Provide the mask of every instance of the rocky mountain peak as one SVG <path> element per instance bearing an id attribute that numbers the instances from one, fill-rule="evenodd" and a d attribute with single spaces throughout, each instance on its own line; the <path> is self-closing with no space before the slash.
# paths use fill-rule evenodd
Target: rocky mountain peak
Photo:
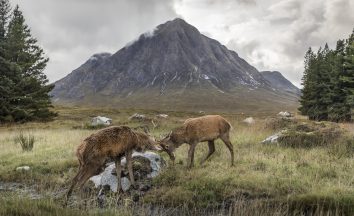
<path id="1" fill-rule="evenodd" d="M 112 55 L 108 54 L 95 54 L 83 65 L 75 70 L 67 76 L 57 82 L 52 94 L 57 101 L 81 101 L 89 103 L 93 101 L 101 101 L 103 97 L 109 99 L 109 103 L 113 103 L 113 97 L 117 101 L 126 101 L 130 104 L 135 104 L 138 96 L 146 95 L 155 99 L 150 102 L 156 104 L 164 101 L 163 96 L 167 96 L 169 101 L 176 94 L 184 100 L 193 94 L 204 101 L 206 94 L 223 95 L 228 99 L 237 89 L 244 89 L 250 91 L 260 88 L 271 90 L 269 82 L 252 66 L 234 52 L 228 49 L 217 41 L 202 34 L 193 26 L 179 18 L 162 24 L 150 31 L 140 35 L 138 39 L 133 41 Z"/>

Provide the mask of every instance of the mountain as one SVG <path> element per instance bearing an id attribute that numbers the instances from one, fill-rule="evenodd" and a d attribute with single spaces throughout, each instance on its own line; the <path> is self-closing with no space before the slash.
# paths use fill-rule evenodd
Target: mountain
<path id="1" fill-rule="evenodd" d="M 111 106 L 123 108 L 129 107 L 155 109 L 210 110 L 230 110 L 234 111 L 241 110 L 245 107 L 256 109 L 260 107 L 267 109 L 275 105 L 279 107 L 294 107 L 297 102 L 297 97 L 287 92 L 274 91 L 270 83 L 255 68 L 239 57 L 237 53 L 228 49 L 217 41 L 201 34 L 198 29 L 181 19 L 178 18 L 160 25 L 151 32 L 147 32 L 112 55 L 107 53 L 93 55 L 89 60 L 65 77 L 55 83 L 55 87 L 51 93 L 55 103 L 66 104 L 78 104 L 100 106 Z"/>
<path id="2" fill-rule="evenodd" d="M 287 92 L 292 93 L 298 95 L 302 94 L 301 93 L 300 89 L 294 85 L 281 74 L 280 72 L 276 71 L 262 71 L 261 73 L 266 80 L 271 84 L 271 86 L 279 91 L 283 92 Z"/>

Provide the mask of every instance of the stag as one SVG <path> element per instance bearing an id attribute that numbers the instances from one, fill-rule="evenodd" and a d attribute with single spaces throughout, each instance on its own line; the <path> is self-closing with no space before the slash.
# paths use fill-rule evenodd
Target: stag
<path id="1" fill-rule="evenodd" d="M 135 186 L 135 182 L 133 174 L 132 163 L 132 154 L 134 150 L 137 151 L 142 152 L 146 150 L 152 150 L 156 151 L 160 149 L 153 138 L 142 132 L 133 131 L 133 130 L 126 126 L 112 126 L 98 131 L 85 139 L 82 142 L 77 149 L 76 153 L 79 163 L 79 170 L 75 177 L 73 178 L 72 183 L 67 193 L 66 204 L 76 184 L 81 189 L 85 183 L 89 178 L 102 172 L 107 161 L 115 161 L 118 182 L 117 193 L 122 192 L 121 181 L 121 159 L 124 155 L 126 157 L 129 176 L 132 185 Z"/>
<path id="2" fill-rule="evenodd" d="M 229 150 L 231 155 L 231 167 L 234 163 L 234 157 L 233 146 L 230 140 L 229 134 L 232 127 L 230 123 L 222 117 L 218 115 L 207 115 L 200 117 L 187 119 L 182 126 L 177 128 L 173 130 L 163 139 L 159 143 L 163 150 L 169 154 L 170 158 L 174 163 L 175 157 L 174 152 L 176 148 L 180 146 L 185 143 L 189 144 L 190 146 L 188 153 L 187 167 L 190 168 L 194 165 L 194 153 L 196 146 L 199 142 L 208 142 L 209 151 L 205 158 L 201 162 L 202 165 L 215 151 L 215 145 L 214 141 L 219 138 L 223 141 Z"/>

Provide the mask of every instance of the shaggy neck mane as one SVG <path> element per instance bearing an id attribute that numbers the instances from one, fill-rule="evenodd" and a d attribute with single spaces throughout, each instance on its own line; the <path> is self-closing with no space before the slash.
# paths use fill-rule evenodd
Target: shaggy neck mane
<path id="1" fill-rule="evenodd" d="M 186 142 L 184 138 L 185 136 L 186 130 L 185 126 L 182 126 L 174 129 L 172 134 L 171 135 L 171 140 L 179 145 L 184 144 L 182 143 Z"/>

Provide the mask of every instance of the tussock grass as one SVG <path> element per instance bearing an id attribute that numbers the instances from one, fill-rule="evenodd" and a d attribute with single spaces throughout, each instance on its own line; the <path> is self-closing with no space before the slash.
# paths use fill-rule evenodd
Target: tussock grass
<path id="1" fill-rule="evenodd" d="M 170 165 L 153 182 L 153 189 L 146 193 L 137 205 L 160 206 L 160 210 L 155 210 L 161 214 L 165 211 L 179 213 L 197 212 L 201 209 L 208 209 L 209 213 L 221 214 L 227 210 L 245 213 L 241 215 L 284 215 L 291 212 L 295 215 L 309 212 L 313 215 L 320 215 L 324 213 L 336 215 L 351 215 L 354 211 L 354 175 L 353 140 L 354 130 L 351 124 L 339 124 L 340 128 L 345 128 L 348 132 L 332 142 L 325 145 L 314 145 L 310 148 L 299 147 L 293 148 L 282 146 L 260 144 L 263 139 L 276 132 L 284 126 L 270 127 L 266 119 L 267 115 L 255 116 L 256 123 L 249 126 L 241 123 L 245 115 L 222 114 L 230 121 L 234 128 L 231 134 L 231 140 L 234 146 L 235 154 L 235 166 L 230 167 L 230 153 L 221 141 L 216 141 L 216 153 L 203 165 L 198 164 L 207 153 L 207 144 L 201 143 L 196 147 L 195 167 L 190 170 L 185 169 L 188 145 L 184 145 L 177 149 L 175 166 Z M 29 185 L 34 185 L 38 193 L 46 195 L 59 192 L 65 190 L 77 170 L 78 163 L 74 155 L 76 148 L 82 140 L 95 130 L 71 129 L 76 125 L 81 125 L 90 120 L 90 115 L 103 115 L 112 118 L 115 125 L 125 124 L 134 127 L 140 126 L 140 122 L 129 122 L 128 117 L 136 111 L 152 117 L 161 112 L 156 111 L 128 110 L 101 110 L 78 108 L 68 109 L 60 108 L 58 119 L 50 123 L 31 123 L 20 125 L 0 127 L 0 182 L 19 182 Z M 187 118 L 200 115 L 191 113 L 177 112 L 162 112 L 169 115 L 168 119 L 157 120 L 158 127 L 151 129 L 151 133 L 157 137 L 167 133 L 173 128 L 181 124 Z M 20 198 L 11 198 L 7 196 L 0 201 L 10 207 L 25 202 L 29 205 L 48 206 L 54 212 L 61 210 L 62 196 L 55 201 L 45 200 L 34 201 Z M 17 130 L 31 129 L 33 135 L 36 139 L 36 144 L 32 151 L 24 152 L 17 146 L 13 145 L 13 140 L 17 134 Z M 31 170 L 27 172 L 16 172 L 16 166 L 30 165 Z M 71 210 L 75 211 L 79 206 L 73 202 L 72 209 L 66 209 L 69 215 Z M 96 204 L 86 206 L 86 210 L 95 211 Z M 117 209 L 113 201 L 107 211 Z M 35 207 L 35 212 L 46 212 L 40 207 Z M 167 154 L 161 153 L 165 160 L 169 161 Z M 287 123 L 286 127 L 291 127 L 293 123 Z"/>
<path id="2" fill-rule="evenodd" d="M 21 131 L 20 133 L 15 136 L 14 141 L 15 144 L 20 144 L 21 147 L 23 151 L 31 151 L 33 149 L 35 141 L 35 137 L 34 136 L 30 134 L 24 135 L 25 134 Z"/>

